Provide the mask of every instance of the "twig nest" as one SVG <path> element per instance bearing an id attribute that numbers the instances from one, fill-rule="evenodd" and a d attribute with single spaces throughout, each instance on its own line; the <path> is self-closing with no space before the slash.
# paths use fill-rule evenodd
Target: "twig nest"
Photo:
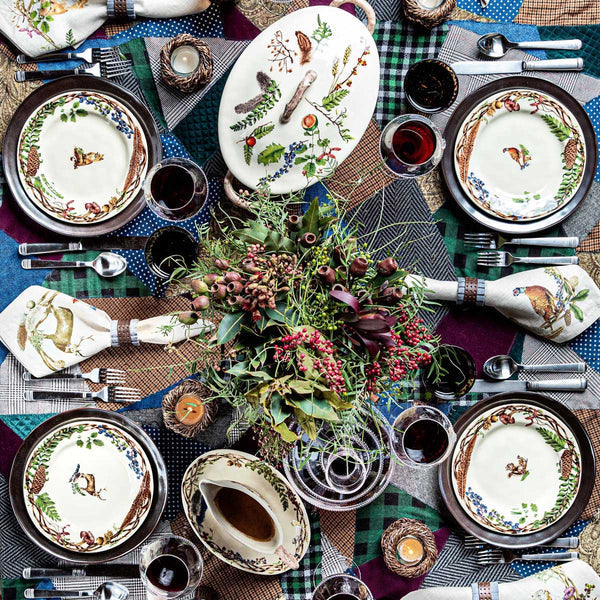
<path id="1" fill-rule="evenodd" d="M 435 539 L 431 530 L 421 521 L 410 519 L 399 519 L 390 525 L 383 534 L 381 540 L 381 545 L 384 561 L 389 570 L 403 577 L 412 578 L 418 577 L 428 572 L 436 562 L 438 555 Z M 413 564 L 404 564 L 399 554 L 399 544 L 403 539 L 416 540 L 422 547 L 422 557 Z"/>
<path id="2" fill-rule="evenodd" d="M 430 29 L 444 22 L 449 16 L 456 6 L 456 0 L 445 0 L 438 7 L 431 9 L 421 6 L 417 0 L 403 0 L 403 6 L 406 19 L 425 28 Z"/>
<path id="3" fill-rule="evenodd" d="M 188 379 L 183 382 L 164 396 L 162 404 L 163 419 L 166 427 L 185 437 L 193 437 L 208 427 L 215 419 L 218 409 L 217 403 L 212 400 L 207 400 L 211 395 L 209 388 L 197 380 Z"/>
<path id="4" fill-rule="evenodd" d="M 213 65 L 212 54 L 209 46 L 204 42 L 196 38 L 189 34 L 180 34 L 164 45 L 160 54 L 161 76 L 165 84 L 182 92 L 191 93 L 196 91 L 212 79 L 213 71 Z M 200 61 L 196 70 L 191 75 L 181 75 L 175 72 L 171 64 L 171 54 L 177 48 L 186 45 L 192 46 L 198 50 Z"/>

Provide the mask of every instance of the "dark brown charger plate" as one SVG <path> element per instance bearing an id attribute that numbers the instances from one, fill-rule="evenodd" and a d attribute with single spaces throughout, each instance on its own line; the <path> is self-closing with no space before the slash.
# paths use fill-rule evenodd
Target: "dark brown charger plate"
<path id="1" fill-rule="evenodd" d="M 57 558 L 71 562 L 84 564 L 99 563 L 115 559 L 135 549 L 149 537 L 158 525 L 167 502 L 167 476 L 164 461 L 154 443 L 140 427 L 132 421 L 118 413 L 99 409 L 81 408 L 61 413 L 49 418 L 33 430 L 25 439 L 16 454 L 11 469 L 9 483 L 9 493 L 13 511 L 18 522 L 25 533 L 36 545 Z M 151 507 L 143 523 L 135 533 L 114 548 L 99 552 L 87 553 L 80 553 L 65 549 L 46 538 L 37 530 L 28 514 L 24 499 L 23 478 L 28 458 L 35 447 L 47 434 L 58 427 L 66 426 L 71 422 L 82 419 L 99 420 L 119 427 L 137 441 L 147 454 L 152 469 L 154 485 Z"/>
<path id="2" fill-rule="evenodd" d="M 125 209 L 113 217 L 93 225 L 84 225 L 70 224 L 54 218 L 36 206 L 30 199 L 23 188 L 18 174 L 17 151 L 20 136 L 23 126 L 34 111 L 49 99 L 62 93 L 74 91 L 88 91 L 102 93 L 112 96 L 130 110 L 137 119 L 143 131 L 148 147 L 148 171 L 162 158 L 162 147 L 158 130 L 152 116 L 147 108 L 125 89 L 109 81 L 89 75 L 78 75 L 54 80 L 42 86 L 29 95 L 17 109 L 7 128 L 2 145 L 2 159 L 5 178 L 17 205 L 26 216 L 45 229 L 62 236 L 82 238 L 107 234 L 123 226 L 139 214 L 146 205 L 142 189 L 135 198 Z"/>
<path id="3" fill-rule="evenodd" d="M 598 159 L 598 149 L 593 126 L 586 112 L 576 99 L 555 84 L 535 77 L 513 76 L 500 79 L 483 86 L 465 98 L 454 111 L 447 124 L 444 133 L 446 144 L 446 151 L 443 156 L 441 165 L 444 178 L 450 192 L 461 209 L 479 224 L 485 227 L 505 234 L 520 235 L 532 233 L 553 227 L 567 218 L 580 204 L 589 192 L 595 176 Z M 533 89 L 553 96 L 571 111 L 581 126 L 586 146 L 586 162 L 580 186 L 575 195 L 561 209 L 546 217 L 524 222 L 513 222 L 496 218 L 482 211 L 470 200 L 461 187 L 454 165 L 454 146 L 464 119 L 474 108 L 488 97 L 504 90 L 515 88 Z"/>
<path id="4" fill-rule="evenodd" d="M 510 402 L 522 401 L 554 413 L 569 426 L 579 445 L 581 452 L 581 477 L 579 489 L 572 505 L 563 516 L 547 528 L 531 534 L 521 535 L 512 535 L 496 533 L 476 523 L 462 508 L 457 498 L 452 485 L 452 463 L 454 452 L 439 468 L 438 477 L 442 496 L 448 510 L 458 525 L 468 533 L 492 545 L 511 549 L 532 547 L 546 543 L 558 537 L 580 517 L 588 502 L 594 486 L 596 469 L 595 456 L 591 442 L 583 426 L 572 412 L 563 404 L 544 395 L 529 392 L 499 394 L 478 403 L 466 411 L 455 423 L 454 428 L 458 438 L 479 415 L 488 410 Z"/>

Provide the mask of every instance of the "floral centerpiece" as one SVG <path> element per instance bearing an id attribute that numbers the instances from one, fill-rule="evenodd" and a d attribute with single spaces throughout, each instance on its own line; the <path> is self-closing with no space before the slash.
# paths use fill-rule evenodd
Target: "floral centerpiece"
<path id="1" fill-rule="evenodd" d="M 192 270 L 178 270 L 174 275 L 193 297 L 191 309 L 178 315 L 181 322 L 190 323 L 213 312 L 223 314 L 211 347 L 226 349 L 222 367 L 210 368 L 202 375 L 216 398 L 225 398 L 239 409 L 240 418 L 254 425 L 263 441 L 285 445 L 295 442 L 300 432 L 314 440 L 323 423 L 352 422 L 360 411 L 380 401 L 382 395 L 389 403 L 396 397 L 395 388 L 414 377 L 419 368 L 430 365 L 437 342 L 417 314 L 425 301 L 423 288 L 407 286 L 406 272 L 391 255 L 378 261 L 372 258 L 373 251 L 357 237 L 357 229 L 344 219 L 344 205 L 332 198 L 324 205 L 315 197 L 302 215 L 291 214 L 289 201 L 272 201 L 266 192 L 258 192 L 258 199 L 249 202 L 250 218 L 218 222 L 218 235 L 210 234 L 207 227 L 200 230 L 200 257 Z M 281 438 L 274 442 L 270 430 L 276 431 Z"/>

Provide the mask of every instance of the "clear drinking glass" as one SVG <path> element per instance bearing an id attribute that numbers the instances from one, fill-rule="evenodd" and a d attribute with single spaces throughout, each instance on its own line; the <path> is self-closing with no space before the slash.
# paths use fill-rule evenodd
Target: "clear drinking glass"
<path id="1" fill-rule="evenodd" d="M 144 184 L 144 193 L 147 204 L 153 212 L 163 219 L 171 221 L 181 221 L 189 219 L 197 215 L 204 205 L 208 196 L 208 181 L 205 174 L 201 168 L 193 162 L 184 158 L 176 157 L 163 160 L 157 164 L 149 171 Z"/>
<path id="2" fill-rule="evenodd" d="M 344 573 L 335 574 L 325 578 L 315 589 L 312 596 L 312 600 L 373 600 L 373 595 L 366 585 L 358 578 L 352 575 Z"/>
<path id="3" fill-rule="evenodd" d="M 422 176 L 433 170 L 441 161 L 445 147 L 445 142 L 439 130 L 431 120 L 416 114 L 406 114 L 395 118 L 386 125 L 380 137 L 380 152 L 385 165 L 394 175 L 404 178 L 410 178 Z"/>
<path id="4" fill-rule="evenodd" d="M 142 549 L 140 561 L 140 576 L 150 600 L 172 600 L 193 592 L 199 584 L 203 573 L 203 560 L 197 547 L 188 540 L 182 537 L 173 535 L 163 537 L 149 544 Z"/>
<path id="5" fill-rule="evenodd" d="M 406 409 L 395 420 L 393 426 L 394 439 L 392 445 L 393 454 L 404 464 L 410 467 L 425 468 L 439 465 L 449 456 L 456 441 L 456 435 L 449 419 L 444 413 L 435 407 L 424 405 L 420 405 Z"/>

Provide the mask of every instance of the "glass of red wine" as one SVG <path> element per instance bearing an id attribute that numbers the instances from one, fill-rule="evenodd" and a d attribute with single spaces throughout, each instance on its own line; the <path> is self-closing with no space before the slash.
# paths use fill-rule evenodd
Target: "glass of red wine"
<path id="1" fill-rule="evenodd" d="M 397 117 L 388 123 L 381 134 L 380 143 L 380 152 L 385 165 L 396 176 L 406 178 L 418 177 L 427 174 L 439 164 L 443 155 L 445 143 L 438 128 L 428 119 L 418 114 L 408 114 Z"/>
<path id="2" fill-rule="evenodd" d="M 197 215 L 204 205 L 208 196 L 208 181 L 204 172 L 198 165 L 188 159 L 176 157 L 167 159 L 155 165 L 147 175 L 144 185 L 144 193 L 147 205 L 161 218 L 170 221 L 181 221 L 189 219 Z"/>
<path id="3" fill-rule="evenodd" d="M 142 548 L 140 563 L 140 575 L 149 599 L 154 600 L 172 600 L 193 592 L 199 584 L 203 574 L 203 560 L 197 547 L 188 540 L 182 537 L 172 535 L 163 537 Z"/>
<path id="4" fill-rule="evenodd" d="M 443 462 L 450 454 L 456 440 L 456 435 L 448 418 L 442 411 L 434 407 L 423 405 L 410 407 L 401 413 L 394 422 L 393 427 L 394 438 L 392 447 L 394 455 L 406 466 L 419 468 L 436 466 Z"/>

